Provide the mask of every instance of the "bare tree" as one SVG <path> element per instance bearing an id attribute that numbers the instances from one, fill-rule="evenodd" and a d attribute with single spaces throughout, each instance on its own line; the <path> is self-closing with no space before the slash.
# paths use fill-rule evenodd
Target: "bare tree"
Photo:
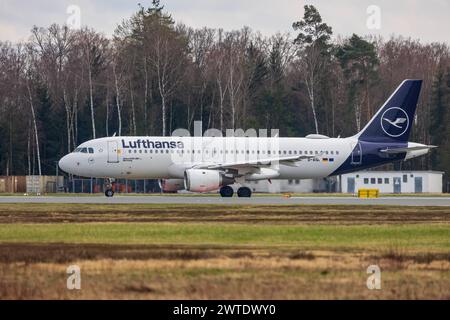
<path id="1" fill-rule="evenodd" d="M 98 75 L 105 67 L 105 59 L 104 55 L 106 48 L 108 45 L 108 40 L 94 30 L 86 28 L 77 33 L 78 39 L 82 52 L 83 60 L 87 70 L 89 93 L 89 98 L 91 118 L 92 138 L 96 138 L 95 116 L 94 103 L 94 77 Z"/>
<path id="2" fill-rule="evenodd" d="M 327 59 L 328 42 L 332 33 L 332 29 L 327 24 L 322 22 L 322 18 L 316 8 L 311 5 L 304 5 L 305 11 L 303 19 L 293 24 L 293 29 L 301 31 L 294 42 L 300 46 L 299 55 L 299 59 L 297 62 L 301 76 L 306 87 L 309 100 L 314 119 L 315 129 L 316 133 L 319 134 L 318 120 L 316 106 L 316 88 Z"/>

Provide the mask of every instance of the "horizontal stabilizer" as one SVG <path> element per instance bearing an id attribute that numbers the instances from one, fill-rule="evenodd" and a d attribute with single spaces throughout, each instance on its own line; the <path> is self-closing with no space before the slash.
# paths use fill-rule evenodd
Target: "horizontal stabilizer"
<path id="1" fill-rule="evenodd" d="M 431 145 L 427 146 L 419 146 L 400 148 L 395 148 L 389 149 L 389 148 L 381 150 L 380 151 L 380 152 L 390 154 L 396 154 L 405 153 L 413 151 L 429 150 L 438 147 L 436 146 Z"/>

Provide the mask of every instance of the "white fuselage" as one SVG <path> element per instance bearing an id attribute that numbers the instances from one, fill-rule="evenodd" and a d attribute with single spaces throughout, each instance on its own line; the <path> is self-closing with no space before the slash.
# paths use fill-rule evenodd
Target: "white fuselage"
<path id="1" fill-rule="evenodd" d="M 244 180 L 283 179 L 306 179 L 327 177 L 337 170 L 351 154 L 358 141 L 354 138 L 335 138 L 321 139 L 299 138 L 213 138 L 191 137 L 187 138 L 161 137 L 112 137 L 92 140 L 84 143 L 77 148 L 75 152 L 69 154 L 60 161 L 60 166 L 64 171 L 79 176 L 105 178 L 156 179 L 183 179 L 185 170 L 200 165 L 216 165 L 256 161 L 258 165 L 253 168 L 246 166 L 237 169 Z M 293 165 L 271 160 L 276 158 L 297 157 L 305 157 Z M 262 166 L 266 171 L 261 174 Z"/>

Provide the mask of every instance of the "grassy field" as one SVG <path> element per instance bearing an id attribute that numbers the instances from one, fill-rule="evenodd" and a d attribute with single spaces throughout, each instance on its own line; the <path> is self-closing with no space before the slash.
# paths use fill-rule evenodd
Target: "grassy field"
<path id="1" fill-rule="evenodd" d="M 443 207 L 329 206 L 294 206 L 108 205 L 8 204 L 0 204 L 0 299 L 91 299 L 95 298 L 106 299 L 134 298 L 139 299 L 320 299 L 450 299 L 450 209 Z M 82 289 L 78 291 L 66 290 L 66 268 L 73 263 L 81 267 Z M 366 289 L 367 266 L 378 264 L 382 271 L 382 289 L 373 291 Z"/>

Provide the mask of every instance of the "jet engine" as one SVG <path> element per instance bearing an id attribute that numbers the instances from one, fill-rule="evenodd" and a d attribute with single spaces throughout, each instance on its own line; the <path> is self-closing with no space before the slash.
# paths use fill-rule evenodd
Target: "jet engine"
<path id="1" fill-rule="evenodd" d="M 161 179 L 163 180 L 159 180 L 159 185 L 161 189 L 164 193 L 175 193 L 180 190 L 183 190 L 184 188 L 184 180 L 182 179 Z"/>
<path id="2" fill-rule="evenodd" d="M 233 178 L 227 177 L 222 173 L 214 170 L 190 169 L 185 171 L 185 177 L 184 181 L 186 190 L 193 192 L 208 192 L 217 190 L 222 187 L 232 184 L 235 182 Z"/>

